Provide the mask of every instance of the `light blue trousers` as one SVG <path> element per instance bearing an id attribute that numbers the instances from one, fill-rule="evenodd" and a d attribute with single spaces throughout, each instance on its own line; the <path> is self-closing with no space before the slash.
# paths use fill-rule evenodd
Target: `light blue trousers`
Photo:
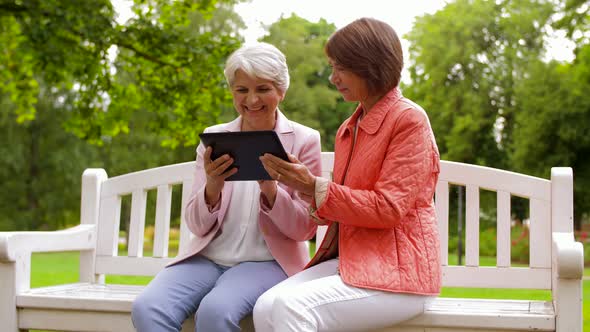
<path id="1" fill-rule="evenodd" d="M 146 332 L 181 331 L 183 321 L 196 312 L 196 330 L 200 332 L 233 331 L 240 331 L 239 323 L 243 318 L 252 313 L 253 308 L 259 296 L 267 290 L 287 278 L 285 273 L 276 261 L 252 262 L 244 262 L 232 267 L 218 265 L 200 255 L 196 255 L 175 265 L 166 268 L 160 272 L 156 276 L 138 297 L 134 301 L 132 311 L 132 320 L 137 331 Z"/>

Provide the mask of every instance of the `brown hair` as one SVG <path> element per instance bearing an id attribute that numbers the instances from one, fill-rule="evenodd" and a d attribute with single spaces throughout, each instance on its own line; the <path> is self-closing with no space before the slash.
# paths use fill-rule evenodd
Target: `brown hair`
<path id="1" fill-rule="evenodd" d="M 386 23 L 372 18 L 362 18 L 352 22 L 331 35 L 325 47 L 325 54 L 338 65 L 366 80 L 368 90 L 371 95 L 379 95 L 384 94 L 399 84 L 403 65 L 403 53 L 400 40 L 392 27 Z"/>

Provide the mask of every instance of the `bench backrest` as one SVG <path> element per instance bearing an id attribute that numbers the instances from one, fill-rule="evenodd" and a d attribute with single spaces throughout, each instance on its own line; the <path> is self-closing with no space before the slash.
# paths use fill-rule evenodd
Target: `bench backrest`
<path id="1" fill-rule="evenodd" d="M 435 201 L 440 234 L 444 286 L 513 288 L 551 289 L 551 231 L 571 231 L 571 222 L 552 225 L 552 213 L 556 216 L 568 218 L 572 211 L 567 208 L 571 195 L 571 172 L 556 168 L 551 181 L 496 169 L 446 161 L 442 161 L 440 178 L 436 188 Z M 194 172 L 194 161 L 136 172 L 107 179 L 106 175 L 97 181 L 83 181 L 82 223 L 98 222 L 98 233 L 95 257 L 83 256 L 80 265 L 89 266 L 88 260 L 93 259 L 93 275 L 154 275 L 173 259 L 168 257 L 172 192 L 174 186 L 182 188 L 182 199 L 176 204 L 181 204 L 181 220 L 184 220 L 184 208 L 190 195 Z M 530 265 L 525 267 L 512 267 L 510 258 L 511 240 L 511 196 L 523 197 L 529 200 L 530 238 Z M 449 221 L 449 201 L 455 198 L 448 194 L 451 185 L 465 186 L 465 264 L 461 266 L 448 265 Z M 480 220 L 480 190 L 496 191 L 497 201 L 497 217 L 496 266 L 480 266 L 479 258 Z M 144 257 L 144 234 L 146 219 L 147 193 L 152 190 L 157 192 L 152 257 Z M 119 255 L 118 248 L 122 198 L 130 194 L 131 198 L 128 250 L 127 255 Z M 323 152 L 322 157 L 322 176 L 330 178 L 333 165 L 333 152 Z M 181 221 L 179 251 L 185 250 L 192 235 L 185 224 Z M 95 201 L 97 206 L 93 209 L 86 206 L 89 201 Z M 318 239 L 323 238 L 323 231 L 318 230 Z M 98 213 L 97 217 L 92 215 L 93 210 Z"/>

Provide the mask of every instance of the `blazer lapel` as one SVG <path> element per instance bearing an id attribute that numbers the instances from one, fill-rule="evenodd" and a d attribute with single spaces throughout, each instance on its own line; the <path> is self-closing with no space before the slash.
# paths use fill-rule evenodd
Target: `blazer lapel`
<path id="1" fill-rule="evenodd" d="M 294 140 L 295 140 L 294 130 L 289 120 L 283 115 L 281 111 L 277 109 L 277 122 L 275 126 L 275 130 L 277 133 L 284 148 L 287 153 L 293 153 Z"/>
<path id="2" fill-rule="evenodd" d="M 241 124 L 242 120 L 241 116 L 238 116 L 237 118 L 232 121 L 228 123 L 224 126 L 223 130 L 227 132 L 236 132 L 241 131 Z"/>

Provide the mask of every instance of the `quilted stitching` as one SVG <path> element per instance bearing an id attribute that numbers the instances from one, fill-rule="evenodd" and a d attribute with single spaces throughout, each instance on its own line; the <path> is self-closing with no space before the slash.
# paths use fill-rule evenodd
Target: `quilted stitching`
<path id="1" fill-rule="evenodd" d="M 319 217 L 339 221 L 339 236 L 340 270 L 344 283 L 360 287 L 420 294 L 439 294 L 441 285 L 441 273 L 439 249 L 439 241 L 433 197 L 439 171 L 439 155 L 427 115 L 419 106 L 404 98 L 397 88 L 387 94 L 361 121 L 344 186 L 335 184 L 342 180 L 352 143 L 352 128 L 361 110 L 357 110 L 340 128 L 336 140 L 334 174 L 335 182 L 330 183 L 328 196 L 317 212 Z"/>

